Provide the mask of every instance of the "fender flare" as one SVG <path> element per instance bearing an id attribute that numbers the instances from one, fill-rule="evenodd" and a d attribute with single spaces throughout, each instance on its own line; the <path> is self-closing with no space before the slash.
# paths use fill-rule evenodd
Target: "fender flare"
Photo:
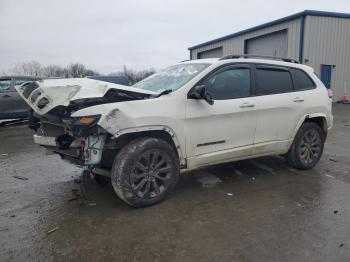
<path id="1" fill-rule="evenodd" d="M 305 114 L 305 115 L 301 117 L 296 126 L 293 132 L 292 139 L 290 139 L 288 147 L 289 148 L 293 142 L 296 135 L 301 126 L 305 121 L 307 119 L 319 117 L 321 117 L 325 119 L 325 121 L 329 122 L 327 120 L 327 115 L 324 113 L 311 113 L 309 114 Z M 323 130 L 326 131 L 328 130 Z"/>
<path id="2" fill-rule="evenodd" d="M 114 134 L 112 135 L 116 138 L 126 134 L 143 132 L 152 131 L 163 131 L 169 134 L 177 150 L 178 155 L 179 157 L 180 165 L 182 166 L 186 165 L 186 159 L 184 153 L 184 149 L 182 148 L 180 143 L 177 137 L 175 132 L 169 127 L 168 126 L 156 125 L 152 125 L 150 126 L 144 126 L 131 128 L 127 128 L 119 130 Z"/>

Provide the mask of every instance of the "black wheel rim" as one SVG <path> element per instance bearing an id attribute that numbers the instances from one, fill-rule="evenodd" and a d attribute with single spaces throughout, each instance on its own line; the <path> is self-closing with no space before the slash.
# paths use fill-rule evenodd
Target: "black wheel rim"
<path id="1" fill-rule="evenodd" d="M 303 163 L 307 164 L 311 164 L 319 158 L 321 151 L 322 143 L 321 138 L 319 134 L 315 129 L 311 129 L 306 132 L 302 137 L 299 150 L 300 154 L 300 159 Z"/>
<path id="2" fill-rule="evenodd" d="M 131 182 L 132 188 L 137 195 L 142 198 L 153 198 L 163 193 L 169 186 L 169 181 L 171 177 L 172 170 L 170 158 L 167 153 L 157 149 L 153 150 L 149 150 L 143 153 L 135 163 L 131 175 Z"/>

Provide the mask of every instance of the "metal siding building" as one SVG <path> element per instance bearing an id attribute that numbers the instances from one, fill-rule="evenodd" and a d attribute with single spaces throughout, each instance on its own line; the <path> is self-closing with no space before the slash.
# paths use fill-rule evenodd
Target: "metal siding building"
<path id="1" fill-rule="evenodd" d="M 292 58 L 314 68 L 316 73 L 320 76 L 324 83 L 333 89 L 335 101 L 339 100 L 344 93 L 345 86 L 349 94 L 350 90 L 350 14 L 305 10 L 305 11 L 283 18 L 245 30 L 200 44 L 189 48 L 191 59 L 196 59 L 214 57 L 219 57 L 224 55 L 249 53 L 253 54 L 288 57 Z"/>

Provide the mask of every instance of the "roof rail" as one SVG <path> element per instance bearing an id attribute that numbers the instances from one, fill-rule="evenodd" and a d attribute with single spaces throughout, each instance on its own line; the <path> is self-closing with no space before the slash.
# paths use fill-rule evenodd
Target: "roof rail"
<path id="1" fill-rule="evenodd" d="M 219 60 L 231 59 L 246 58 L 260 58 L 264 59 L 279 60 L 286 62 L 296 63 L 298 64 L 300 63 L 296 60 L 291 58 L 287 58 L 272 56 L 259 55 L 249 54 L 244 54 L 242 55 L 227 55 L 220 58 Z"/>

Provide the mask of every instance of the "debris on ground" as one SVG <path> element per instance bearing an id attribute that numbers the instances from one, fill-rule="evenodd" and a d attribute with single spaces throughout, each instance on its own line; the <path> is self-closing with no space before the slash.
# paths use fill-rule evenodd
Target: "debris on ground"
<path id="1" fill-rule="evenodd" d="M 58 228 L 60 227 L 55 227 L 53 228 L 48 230 L 47 233 L 48 234 L 50 234 L 60 229 Z"/>
<path id="2" fill-rule="evenodd" d="M 291 172 L 298 172 L 296 169 L 289 167 L 286 168 Z"/>
<path id="3" fill-rule="evenodd" d="M 275 170 L 272 168 L 263 164 L 257 162 L 253 160 L 252 162 L 254 166 L 255 165 L 258 169 L 259 168 L 272 174 L 275 174 Z"/>
<path id="4" fill-rule="evenodd" d="M 239 170 L 235 169 L 234 171 L 236 175 L 241 176 L 244 174 Z"/>
<path id="5" fill-rule="evenodd" d="M 334 212 L 332 213 L 337 214 L 338 212 L 338 210 L 334 210 Z"/>
<path id="6" fill-rule="evenodd" d="M 9 155 L 5 153 L 4 153 L 0 155 L 6 157 Z"/>
<path id="7" fill-rule="evenodd" d="M 339 162 L 337 160 L 333 158 L 329 158 L 330 161 L 335 162 Z"/>
<path id="8" fill-rule="evenodd" d="M 231 193 L 227 193 L 228 196 L 233 196 L 233 194 Z"/>
<path id="9" fill-rule="evenodd" d="M 79 195 L 79 189 L 72 189 L 72 194 L 75 195 Z"/>
<path id="10" fill-rule="evenodd" d="M 28 180 L 29 178 L 21 176 L 16 175 L 12 176 L 17 179 L 24 180 Z"/>
<path id="11" fill-rule="evenodd" d="M 94 203 L 90 203 L 87 205 L 92 206 L 96 206 L 98 204 Z"/>
<path id="12" fill-rule="evenodd" d="M 252 177 L 252 180 L 255 181 L 255 177 Z"/>
<path id="13" fill-rule="evenodd" d="M 342 242 L 339 246 L 339 247 L 343 247 L 344 245 Z"/>
<path id="14" fill-rule="evenodd" d="M 79 200 L 82 201 L 81 191 L 80 190 L 75 188 L 76 189 L 72 189 L 72 198 L 67 201 L 70 202 L 75 200 Z"/>
<path id="15" fill-rule="evenodd" d="M 9 216 L 13 218 L 17 215 L 12 214 L 14 215 Z"/>
<path id="16" fill-rule="evenodd" d="M 82 184 L 80 183 L 82 182 L 80 178 L 76 178 L 75 180 L 74 178 L 74 183 L 78 184 Z"/>
<path id="17" fill-rule="evenodd" d="M 331 178 L 336 178 L 333 176 L 328 174 L 324 175 Z"/>
<path id="18" fill-rule="evenodd" d="M 195 172 L 195 177 L 198 182 L 200 182 L 203 187 L 211 187 L 216 185 L 217 184 L 222 182 L 223 181 L 216 176 L 210 173 L 200 170 Z"/>

